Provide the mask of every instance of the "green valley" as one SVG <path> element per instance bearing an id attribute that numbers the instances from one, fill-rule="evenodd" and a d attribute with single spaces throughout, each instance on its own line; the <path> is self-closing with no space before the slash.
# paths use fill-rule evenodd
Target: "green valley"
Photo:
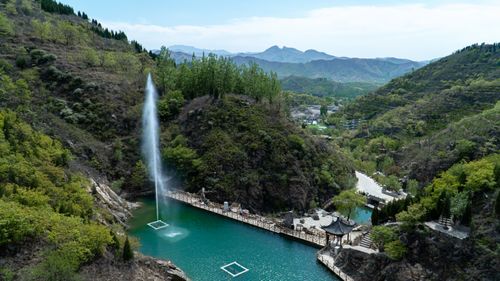
<path id="1" fill-rule="evenodd" d="M 490 29 L 499 21 L 491 15 L 500 9 L 497 3 L 396 4 L 382 1 L 373 4 L 327 3 L 321 1 L 248 3 L 218 1 L 185 3 L 108 1 L 0 0 L 0 280 L 45 281 L 110 280 L 288 280 L 500 280 L 500 43 L 494 42 L 461 46 L 456 42 L 478 42 L 479 38 L 492 38 Z M 299 48 L 273 46 L 260 53 L 254 50 L 279 43 Z"/>

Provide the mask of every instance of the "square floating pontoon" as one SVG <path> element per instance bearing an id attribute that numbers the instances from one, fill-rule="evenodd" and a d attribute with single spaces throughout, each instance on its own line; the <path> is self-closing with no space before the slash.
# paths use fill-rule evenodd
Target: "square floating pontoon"
<path id="1" fill-rule="evenodd" d="M 246 268 L 235 261 L 233 262 L 228 264 L 221 267 L 221 269 L 229 274 L 233 277 L 236 277 L 250 270 Z"/>
<path id="2" fill-rule="evenodd" d="M 163 229 L 164 228 L 168 226 L 169 226 L 169 225 L 161 220 L 156 220 L 158 221 L 154 221 L 147 224 L 149 226 L 155 230 Z"/>

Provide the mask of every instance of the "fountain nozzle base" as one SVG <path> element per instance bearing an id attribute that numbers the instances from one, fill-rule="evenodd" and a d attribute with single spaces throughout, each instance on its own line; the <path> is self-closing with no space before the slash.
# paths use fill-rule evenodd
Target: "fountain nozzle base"
<path id="1" fill-rule="evenodd" d="M 166 223 L 161 220 L 156 220 L 158 221 L 154 221 L 147 224 L 147 225 L 155 230 L 163 229 L 164 228 L 169 226 L 170 225 Z"/>

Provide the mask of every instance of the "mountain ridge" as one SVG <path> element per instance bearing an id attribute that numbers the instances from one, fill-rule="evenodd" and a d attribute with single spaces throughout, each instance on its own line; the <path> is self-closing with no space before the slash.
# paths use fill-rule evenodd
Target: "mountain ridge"
<path id="1" fill-rule="evenodd" d="M 384 83 L 394 78 L 402 75 L 424 66 L 427 62 L 419 62 L 406 59 L 396 58 L 391 57 L 385 58 L 357 58 L 337 57 L 311 49 L 307 50 L 303 52 L 294 48 L 286 47 L 281 48 L 275 45 L 259 53 L 242 53 L 227 55 L 225 50 L 215 50 L 214 54 L 231 58 L 238 65 L 255 63 L 268 72 L 275 72 L 282 79 L 289 76 L 299 76 L 312 79 L 321 78 L 326 78 L 334 81 L 343 82 L 361 82 Z M 186 48 L 173 48 L 171 54 L 172 58 L 178 63 L 191 60 L 194 54 L 197 58 L 207 54 L 213 50 L 203 49 L 199 49 L 187 46 Z M 193 50 L 196 51 L 190 54 L 181 51 L 184 50 Z"/>
<path id="2" fill-rule="evenodd" d="M 213 49 L 199 48 L 187 45 L 176 44 L 168 47 L 171 52 L 184 53 L 192 56 L 193 52 L 197 56 L 207 55 L 211 53 L 224 56 L 233 57 L 239 56 L 244 57 L 250 57 L 262 59 L 274 62 L 304 63 L 316 60 L 330 60 L 335 58 L 344 59 L 368 59 L 385 60 L 393 62 L 411 62 L 426 63 L 435 59 L 418 61 L 405 58 L 389 57 L 377 57 L 369 58 L 338 56 L 332 55 L 325 52 L 314 49 L 309 49 L 302 51 L 292 47 L 284 46 L 280 48 L 278 45 L 274 45 L 260 52 L 231 52 L 224 49 Z"/>

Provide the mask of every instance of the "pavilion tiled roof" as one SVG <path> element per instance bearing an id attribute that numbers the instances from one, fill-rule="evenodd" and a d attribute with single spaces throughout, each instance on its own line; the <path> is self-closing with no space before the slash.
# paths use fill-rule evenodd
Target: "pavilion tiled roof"
<path id="1" fill-rule="evenodd" d="M 339 217 L 334 221 L 333 220 L 331 224 L 330 225 L 322 227 L 327 233 L 335 235 L 340 236 L 350 233 L 356 225 L 355 223 L 351 224 L 347 222 L 346 222 Z"/>

